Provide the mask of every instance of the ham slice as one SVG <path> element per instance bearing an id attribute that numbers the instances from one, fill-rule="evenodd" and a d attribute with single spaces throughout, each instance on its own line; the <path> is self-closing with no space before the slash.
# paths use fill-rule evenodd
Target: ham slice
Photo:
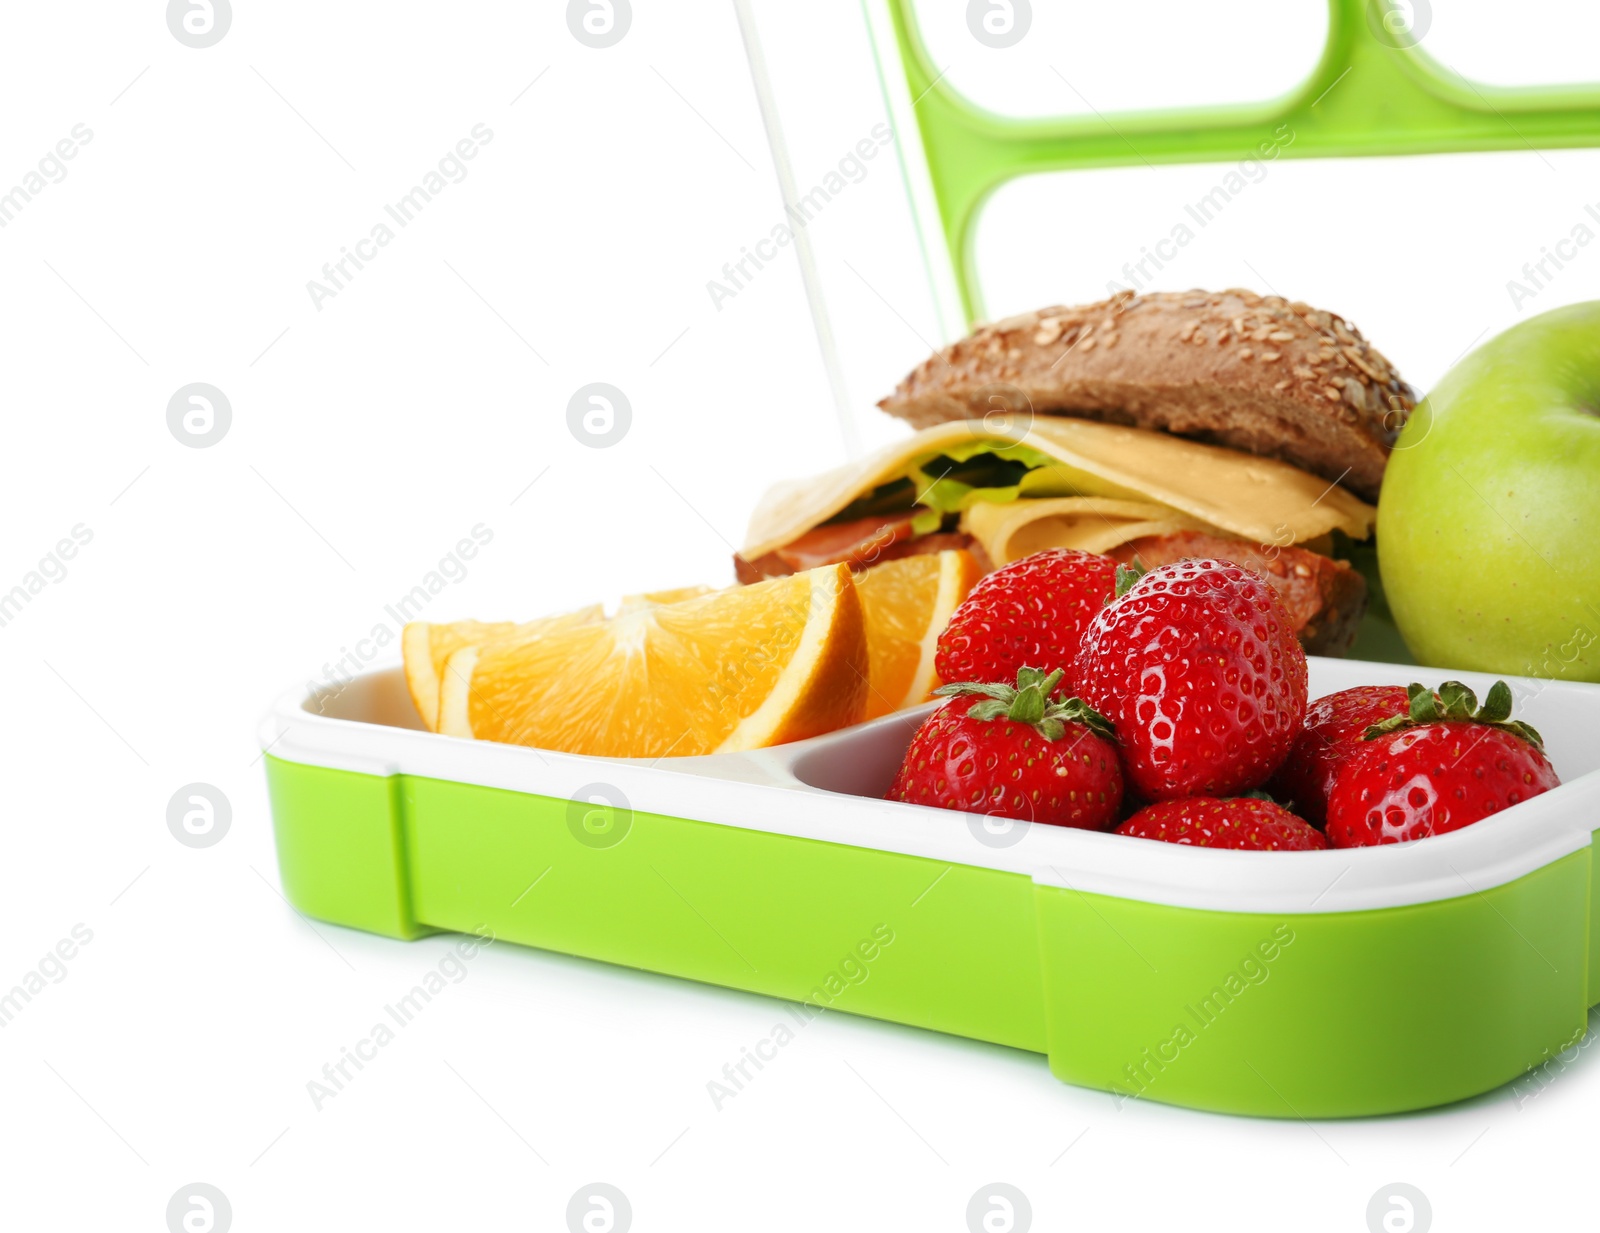
<path id="1" fill-rule="evenodd" d="M 1233 562 L 1262 575 L 1277 591 L 1306 652 L 1337 657 L 1349 653 L 1368 602 L 1365 579 L 1348 564 L 1297 546 L 1276 547 L 1192 530 L 1140 537 L 1115 547 L 1107 554 L 1128 565 L 1137 557 L 1147 569 L 1186 558 L 1203 557 Z M 844 561 L 857 570 L 898 557 L 957 548 L 973 551 L 985 573 L 994 569 L 975 539 L 963 533 L 936 533 L 915 537 L 911 528 L 912 514 L 873 517 L 817 527 L 791 543 L 750 561 L 735 555 L 736 578 L 745 584 Z"/>
<path id="2" fill-rule="evenodd" d="M 913 513 L 900 515 L 874 516 L 848 522 L 821 525 L 776 550 L 775 554 L 787 563 L 793 572 L 839 563 L 861 566 L 871 564 L 892 546 L 913 536 Z"/>
<path id="3" fill-rule="evenodd" d="M 735 556 L 736 571 L 740 582 L 747 583 L 769 577 L 783 576 L 826 565 L 847 563 L 858 570 L 882 560 L 894 548 L 912 539 L 914 514 L 908 512 L 904 514 L 871 516 L 849 522 L 824 524 L 812 529 L 793 541 L 753 561 Z"/>

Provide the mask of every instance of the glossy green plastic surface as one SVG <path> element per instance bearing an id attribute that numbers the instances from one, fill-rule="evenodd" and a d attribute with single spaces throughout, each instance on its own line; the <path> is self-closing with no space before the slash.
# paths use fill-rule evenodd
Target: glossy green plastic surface
<path id="1" fill-rule="evenodd" d="M 1319 63 L 1301 85 L 1278 100 L 1242 105 L 1040 119 L 1007 118 L 981 110 L 943 81 L 917 30 L 912 0 L 889 0 L 899 57 L 912 96 L 950 254 L 969 320 L 984 315 L 972 253 L 973 226 L 984 201 L 1000 184 L 1019 176 L 1041 172 L 1130 165 L 1243 161 L 1276 145 L 1282 158 L 1398 155 L 1600 145 L 1600 87 L 1501 88 L 1469 81 L 1417 47 L 1393 46 L 1379 36 L 1380 23 L 1369 19 L 1370 0 L 1329 0 L 1329 34 Z M 1294 137 L 1285 145 L 1274 138 L 1283 125 Z"/>
<path id="2" fill-rule="evenodd" d="M 1275 916 L 1187 910 L 1040 887 L 1039 900 L 1051 1029 L 1051 1069 L 1061 1079 L 1118 1095 L 1236 1113 L 1283 1117 L 1340 1117 L 1404 1111 L 1438 1105 L 1499 1086 L 1569 1045 L 1584 1030 L 1587 1010 L 1589 853 L 1581 850 L 1502 887 L 1433 903 L 1366 912 Z"/>
<path id="3" fill-rule="evenodd" d="M 437 931 L 418 924 L 411 907 L 411 885 L 399 798 L 401 780 L 281 761 L 269 755 L 265 759 L 283 890 L 292 904 L 308 916 L 408 941 Z"/>
<path id="4" fill-rule="evenodd" d="M 319 919 L 404 939 L 438 930 L 481 931 L 514 942 L 1045 1053 L 1059 1078 L 1124 1096 L 1264 1116 L 1347 1116 L 1420 1108 L 1470 1096 L 1512 1079 L 1571 1041 L 1600 982 L 1591 971 L 1591 850 L 1576 852 L 1508 885 L 1435 903 L 1365 912 L 1272 916 L 1184 909 L 1039 885 L 1024 875 L 643 812 L 624 816 L 556 799 L 415 776 L 382 777 L 304 765 L 266 756 L 282 883 L 294 907 Z"/>
<path id="5" fill-rule="evenodd" d="M 417 916 L 440 927 L 467 931 L 487 925 L 497 936 L 536 946 L 1042 1052 L 1043 994 L 1035 938 L 1031 881 L 1023 876 L 639 812 L 632 813 L 621 840 L 605 847 L 569 815 L 570 802 L 409 776 L 401 780 L 400 798 L 408 819 Z"/>

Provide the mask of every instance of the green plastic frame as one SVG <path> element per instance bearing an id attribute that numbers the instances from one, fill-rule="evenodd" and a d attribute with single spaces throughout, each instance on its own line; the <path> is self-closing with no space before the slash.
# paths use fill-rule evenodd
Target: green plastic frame
<path id="1" fill-rule="evenodd" d="M 1275 100 L 1244 105 L 1040 119 L 1005 118 L 977 107 L 946 83 L 920 37 L 911 0 L 887 0 L 963 309 L 971 323 L 984 317 L 973 251 L 974 224 L 988 196 L 1010 179 L 1041 172 L 1134 165 L 1239 161 L 1257 156 L 1278 125 L 1289 125 L 1296 139 L 1278 152 L 1292 158 L 1372 156 L 1600 146 L 1600 86 L 1504 88 L 1471 82 L 1417 47 L 1390 46 L 1376 34 L 1368 9 L 1389 0 L 1329 0 L 1328 38 L 1316 67 L 1297 88 Z"/>
<path id="2" fill-rule="evenodd" d="M 1353 912 L 1264 914 L 1188 909 L 1043 885 L 1022 874 L 639 811 L 615 843 L 587 843 L 572 830 L 568 800 L 413 775 L 381 775 L 307 765 L 267 755 L 266 766 L 283 888 L 296 909 L 323 920 L 407 940 L 441 930 L 464 932 L 786 999 L 798 1025 L 829 1009 L 884 1019 L 1047 1055 L 1058 1078 L 1126 1098 L 1268 1117 L 1351 1117 L 1419 1109 L 1471 1096 L 1516 1079 L 1573 1045 L 1600 993 L 1600 916 L 1592 912 L 1594 844 L 1489 890 L 1421 904 Z"/>

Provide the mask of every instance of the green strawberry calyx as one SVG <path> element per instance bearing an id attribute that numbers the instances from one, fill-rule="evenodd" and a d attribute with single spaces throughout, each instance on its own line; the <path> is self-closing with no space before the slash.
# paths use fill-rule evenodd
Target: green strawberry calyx
<path id="1" fill-rule="evenodd" d="M 981 696 L 986 700 L 969 707 L 967 716 L 984 722 L 1002 718 L 1032 726 L 1045 740 L 1056 741 L 1064 736 L 1067 722 L 1079 723 L 1103 739 L 1116 740 L 1114 728 L 1108 719 L 1077 697 L 1062 699 L 1051 696 L 1064 674 L 1059 668 L 1047 674 L 1043 670 L 1025 667 L 1019 670 L 1016 685 L 972 682 L 947 684 L 933 691 L 936 696 L 946 697 Z"/>
<path id="2" fill-rule="evenodd" d="M 1511 719 L 1513 700 L 1509 686 L 1503 680 L 1494 682 L 1481 706 L 1473 690 L 1460 681 L 1446 681 L 1435 692 L 1418 683 L 1407 686 L 1409 710 L 1372 725 L 1363 734 L 1363 740 L 1372 740 L 1397 730 L 1444 721 L 1469 721 L 1499 728 L 1515 735 L 1542 750 L 1544 742 L 1537 730 L 1525 722 Z"/>
<path id="3" fill-rule="evenodd" d="M 1145 576 L 1148 570 L 1136 554 L 1131 565 L 1118 565 L 1115 574 L 1114 599 L 1120 599 Z"/>

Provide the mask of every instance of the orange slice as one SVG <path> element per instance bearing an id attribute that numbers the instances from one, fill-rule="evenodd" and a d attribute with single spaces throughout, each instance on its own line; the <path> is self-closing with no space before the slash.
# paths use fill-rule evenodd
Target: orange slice
<path id="1" fill-rule="evenodd" d="M 679 602 L 711 593 L 712 588 L 701 585 L 685 587 L 623 596 L 620 605 L 619 614 L 635 610 L 639 608 Z"/>
<path id="2" fill-rule="evenodd" d="M 971 554 L 963 550 L 948 550 L 882 562 L 857 576 L 856 583 L 862 603 L 868 639 L 870 688 L 865 717 L 870 719 L 926 701 L 939 684 L 934 671 L 935 645 L 954 611 L 983 573 Z"/>
<path id="3" fill-rule="evenodd" d="M 407 687 L 418 714 L 430 731 L 438 731 L 437 718 L 442 674 L 448 657 L 463 646 L 480 645 L 496 639 L 515 636 L 521 632 L 546 632 L 599 620 L 603 612 L 598 604 L 573 612 L 526 623 L 463 621 L 439 624 L 416 622 L 405 625 L 402 634 L 402 650 Z"/>
<path id="4" fill-rule="evenodd" d="M 749 749 L 800 739 L 860 721 L 867 692 L 868 655 L 860 601 L 847 566 L 838 565 L 666 604 L 626 611 L 606 622 L 463 647 L 451 655 L 441 682 L 440 732 L 514 743 L 550 750 L 614 757 L 664 757 Z"/>

